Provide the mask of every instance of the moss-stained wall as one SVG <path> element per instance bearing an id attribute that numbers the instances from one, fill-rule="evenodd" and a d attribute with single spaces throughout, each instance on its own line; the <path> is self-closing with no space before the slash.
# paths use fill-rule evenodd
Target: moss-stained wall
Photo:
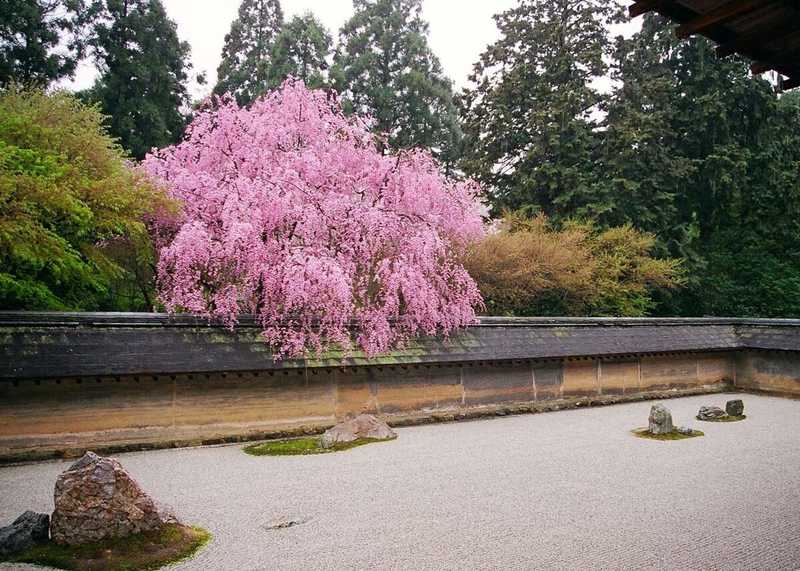
<path id="1" fill-rule="evenodd" d="M 653 390 L 709 387 L 733 380 L 733 353 L 659 356 L 621 359 L 529 360 L 431 365 L 408 365 L 295 370 L 246 373 L 191 374 L 20 380 L 0 383 L 0 458 L 95 447 L 146 445 L 190 444 L 234 437 L 256 438 L 282 431 L 317 431 L 350 414 L 366 411 L 394 420 L 497 407 L 515 403 L 547 403 L 613 395 L 634 395 Z"/>
<path id="2" fill-rule="evenodd" d="M 781 396 L 800 397 L 800 352 L 780 351 L 744 351 L 737 354 L 736 359 L 736 385 L 744 389 L 763 391 Z"/>
<path id="3" fill-rule="evenodd" d="M 726 382 L 745 388 L 800 397 L 800 320 L 558 318 L 486 318 L 449 338 L 428 337 L 416 339 L 391 354 L 369 359 L 359 354 L 344 355 L 333 352 L 307 359 L 275 360 L 260 335 L 257 321 L 244 317 L 234 331 L 187 315 L 0 312 L 0 458 L 91 448 L 176 445 L 318 431 L 351 414 L 366 411 L 379 414 L 396 423 L 439 418 L 459 418 L 505 410 L 526 411 L 719 389 Z"/>

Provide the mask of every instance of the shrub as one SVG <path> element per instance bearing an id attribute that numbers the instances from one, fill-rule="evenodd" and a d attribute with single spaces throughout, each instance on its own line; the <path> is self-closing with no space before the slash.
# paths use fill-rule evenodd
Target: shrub
<path id="1" fill-rule="evenodd" d="M 165 197 L 142 177 L 129 168 L 122 152 L 102 127 L 103 117 L 95 108 L 86 106 L 65 92 L 48 93 L 13 86 L 0 93 L 0 307 L 7 309 L 54 309 L 59 310 L 136 309 L 149 307 L 147 263 L 153 261 L 143 217 L 158 207 L 169 207 Z"/>
<path id="2" fill-rule="evenodd" d="M 651 296 L 653 288 L 675 288 L 683 282 L 680 264 L 677 260 L 654 259 L 650 254 L 655 242 L 653 235 L 640 232 L 629 226 L 600 230 L 588 223 L 569 222 L 560 229 L 552 226 L 544 215 L 529 218 L 514 212 L 500 221 L 495 231 L 469 249 L 464 264 L 479 286 L 489 314 L 526 316 L 554 315 L 643 316 L 655 305 Z"/>

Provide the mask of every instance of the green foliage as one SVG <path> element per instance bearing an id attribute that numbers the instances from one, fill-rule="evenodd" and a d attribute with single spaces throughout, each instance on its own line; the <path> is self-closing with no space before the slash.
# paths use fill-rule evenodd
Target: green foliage
<path id="1" fill-rule="evenodd" d="M 541 211 L 557 221 L 576 216 L 592 216 L 610 207 L 596 192 L 596 157 L 600 143 L 595 132 L 598 121 L 592 113 L 602 101 L 602 95 L 591 83 L 607 73 L 607 65 L 603 58 L 611 48 L 605 29 L 620 18 L 620 4 L 606 0 L 522 0 L 517 7 L 494 16 L 502 37 L 483 53 L 470 78 L 476 86 L 463 93 L 460 100 L 465 136 L 463 169 L 481 180 L 490 190 L 494 211 L 523 209 L 529 212 Z"/>
<path id="2" fill-rule="evenodd" d="M 593 315 L 620 316 L 645 316 L 656 306 L 651 293 L 656 289 L 667 290 L 676 289 L 684 283 L 680 259 L 659 259 L 652 256 L 656 240 L 654 235 L 641 232 L 629 224 L 600 230 L 594 224 L 581 224 L 577 226 L 587 235 L 587 245 L 596 264 L 596 268 L 593 287 L 597 292 L 589 304 L 589 312 Z"/>
<path id="3" fill-rule="evenodd" d="M 674 128 L 680 112 L 673 104 L 678 86 L 662 55 L 664 49 L 670 49 L 674 44 L 671 27 L 660 25 L 650 33 L 635 34 L 630 40 L 618 39 L 614 56 L 616 64 L 610 77 L 619 82 L 617 89 L 606 98 L 603 105 L 608 114 L 605 121 L 605 132 L 600 165 L 601 183 L 597 194 L 603 196 L 609 207 L 597 217 L 604 226 L 631 223 L 644 230 L 655 233 L 673 254 L 686 255 L 685 248 L 691 237 L 693 220 L 679 222 L 678 198 L 685 189 L 685 181 L 697 174 L 697 165 L 688 157 L 675 151 L 681 144 L 681 135 Z M 653 21 L 645 20 L 644 27 L 653 26 Z"/>
<path id="4" fill-rule="evenodd" d="M 730 423 L 728 422 L 738 422 L 746 419 L 748 417 L 745 415 L 729 415 L 725 414 L 727 415 L 716 418 L 708 418 L 700 419 L 702 418 L 697 418 L 698 421 L 709 422 Z"/>
<path id="5" fill-rule="evenodd" d="M 74 97 L 62 92 L 46 95 L 42 91 L 12 88 L 0 93 L 0 308 L 75 310 L 110 309 L 147 309 L 152 306 L 149 270 L 154 258 L 142 217 L 157 208 L 170 208 L 165 199 L 126 164 L 123 153 L 105 132 L 102 116 L 96 108 L 84 106 Z"/>
<path id="6" fill-rule="evenodd" d="M 222 52 L 222 59 L 217 71 L 218 81 L 213 93 L 220 95 L 227 93 L 233 94 L 240 105 L 246 105 L 267 91 L 270 85 L 272 62 L 272 55 L 276 40 L 283 26 L 283 14 L 279 0 L 242 0 L 237 17 L 232 24 L 230 31 L 226 36 Z"/>
<path id="7" fill-rule="evenodd" d="M 154 570 L 191 557 L 211 540 L 211 533 L 199 527 L 189 527 L 177 524 L 168 524 L 160 529 L 123 538 L 117 538 L 76 546 L 63 546 L 53 542 L 33 547 L 8 559 L 13 562 L 29 563 L 74 571 L 141 571 Z"/>
<path id="8" fill-rule="evenodd" d="M 72 76 L 84 48 L 80 32 L 84 3 L 80 0 L 0 0 L 0 88 L 11 83 L 38 84 L 46 85 L 61 78 Z"/>
<path id="9" fill-rule="evenodd" d="M 610 41 L 605 28 L 618 17 L 617 4 L 592 0 L 566 1 L 524 0 L 515 8 L 495 17 L 502 36 L 475 65 L 475 87 L 460 99 L 466 137 L 464 170 L 485 182 L 495 213 L 510 207 L 528 213 L 543 212 L 567 228 L 571 218 L 590 219 L 597 229 L 633 228 L 655 236 L 649 255 L 683 259 L 685 288 L 658 288 L 648 297 L 626 296 L 614 291 L 615 274 L 624 275 L 623 259 L 639 255 L 625 248 L 607 255 L 609 297 L 590 313 L 636 315 L 652 310 L 662 315 L 800 316 L 800 95 L 791 92 L 779 98 L 767 81 L 749 76 L 748 62 L 735 58 L 717 59 L 713 44 L 701 37 L 677 40 L 671 23 L 655 14 L 645 17 L 640 33 Z M 575 290 L 551 288 L 554 293 L 524 311 L 551 313 L 570 308 Z M 594 89 L 592 80 L 610 71 L 614 84 L 610 94 Z M 574 267 L 574 260 L 562 259 L 565 268 Z M 635 244 L 629 235 L 623 243 Z"/>
<path id="10" fill-rule="evenodd" d="M 422 0 L 354 0 L 355 13 L 340 31 L 340 43 L 335 55 L 332 76 L 334 86 L 343 96 L 351 111 L 373 116 L 376 131 L 387 135 L 390 146 L 399 149 L 421 146 L 432 149 L 436 157 L 451 165 L 460 153 L 461 131 L 453 99 L 451 82 L 445 76 L 438 58 L 432 52 L 427 42 L 428 25 L 422 18 Z"/>
<path id="11" fill-rule="evenodd" d="M 330 34 L 324 26 L 309 12 L 300 17 L 296 16 L 286 24 L 276 38 L 271 54 L 272 62 L 269 71 L 269 85 L 274 88 L 280 86 L 286 78 L 290 76 L 301 79 L 310 88 L 320 88 L 326 84 L 325 73 L 328 67 L 326 59 L 330 53 L 332 41 Z"/>
<path id="12" fill-rule="evenodd" d="M 182 137 L 186 124 L 183 110 L 188 108 L 189 101 L 186 83 L 190 66 L 187 60 L 190 51 L 187 43 L 179 41 L 175 23 L 168 18 L 161 0 L 96 0 L 93 5 L 94 32 L 90 41 L 101 75 L 92 89 L 83 95 L 88 101 L 97 102 L 108 116 L 109 131 L 132 156 L 141 160 L 153 147 L 160 148 L 175 143 Z"/>
<path id="13" fill-rule="evenodd" d="M 375 442 L 382 442 L 386 440 L 363 438 L 350 442 L 338 443 L 330 448 L 322 448 L 320 441 L 320 437 L 306 437 L 304 438 L 299 438 L 271 441 L 247 446 L 243 449 L 245 453 L 255 456 L 279 456 L 312 455 L 329 453 L 347 450 L 357 447 Z"/>
<path id="14" fill-rule="evenodd" d="M 665 434 L 653 434 L 646 428 L 632 430 L 632 434 L 640 438 L 661 441 L 672 441 L 681 440 L 703 436 L 705 435 L 704 432 L 697 430 L 692 430 L 691 434 L 686 434 L 673 430 L 672 432 Z"/>
<path id="15" fill-rule="evenodd" d="M 656 241 L 653 236 L 636 230 L 629 225 L 603 230 L 590 223 L 568 222 L 561 228 L 556 228 L 541 214 L 531 220 L 519 213 L 506 216 L 497 231 L 472 247 L 464 264 L 481 289 L 489 314 L 526 316 L 547 315 L 644 316 L 655 306 L 652 295 L 654 290 L 676 288 L 684 282 L 679 260 L 653 258 L 651 252 Z"/>
<path id="16" fill-rule="evenodd" d="M 667 21 L 652 15 L 644 20 L 642 31 L 629 40 L 618 41 L 616 78 L 622 83 L 609 101 L 605 150 L 598 179 L 612 207 L 598 219 L 605 224 L 628 222 L 657 234 L 664 250 L 685 258 L 690 280 L 686 289 L 664 300 L 663 313 L 693 315 L 800 316 L 800 189 L 800 115 L 791 94 L 779 100 L 767 82 L 750 76 L 747 62 L 735 59 L 718 60 L 711 43 L 702 38 L 677 41 Z"/>

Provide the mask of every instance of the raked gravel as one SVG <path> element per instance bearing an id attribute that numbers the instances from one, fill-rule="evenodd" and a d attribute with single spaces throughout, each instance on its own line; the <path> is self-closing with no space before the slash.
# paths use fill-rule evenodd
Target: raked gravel
<path id="1" fill-rule="evenodd" d="M 374 444 L 335 454 L 301 457 L 250 457 L 236 445 L 122 454 L 117 457 L 151 495 L 173 507 L 184 521 L 210 529 L 215 540 L 195 558 L 174 566 L 174 570 L 377 569 L 418 570 L 469 569 L 800 569 L 800 401 L 752 395 L 711 395 L 664 401 L 676 422 L 706 431 L 706 437 L 662 443 L 636 438 L 628 431 L 646 425 L 651 402 L 398 429 L 397 441 Z M 58 461 L 0 468 L 0 524 L 7 524 L 24 510 L 51 511 L 54 479 L 69 463 Z M 748 419 L 737 423 L 704 423 L 692 420 L 701 404 L 724 406 L 726 398 L 743 398 Z M 0 565 L 0 569 L 20 569 L 24 566 Z"/>

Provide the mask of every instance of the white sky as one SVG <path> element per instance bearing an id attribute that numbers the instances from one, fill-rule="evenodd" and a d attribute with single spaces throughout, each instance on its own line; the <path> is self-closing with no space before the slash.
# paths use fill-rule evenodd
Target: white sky
<path id="1" fill-rule="evenodd" d="M 423 0 L 424 17 L 430 24 L 429 42 L 434 52 L 439 58 L 447 75 L 453 80 L 457 89 L 467 85 L 467 78 L 474 64 L 486 47 L 497 39 L 498 33 L 492 15 L 517 5 L 517 0 Z M 194 73 L 206 72 L 207 84 L 203 86 L 192 85 L 191 92 L 196 100 L 207 94 L 216 82 L 216 72 L 225 36 L 237 14 L 240 0 L 163 0 L 169 15 L 177 23 L 179 37 L 190 44 Z M 285 19 L 311 10 L 337 39 L 340 27 L 353 13 L 352 0 L 282 0 Z M 85 63 L 79 68 L 75 81 L 70 84 L 71 88 L 82 89 L 91 86 L 96 73 L 90 63 Z M 639 26 L 637 21 L 626 26 L 619 32 L 626 33 Z"/>

